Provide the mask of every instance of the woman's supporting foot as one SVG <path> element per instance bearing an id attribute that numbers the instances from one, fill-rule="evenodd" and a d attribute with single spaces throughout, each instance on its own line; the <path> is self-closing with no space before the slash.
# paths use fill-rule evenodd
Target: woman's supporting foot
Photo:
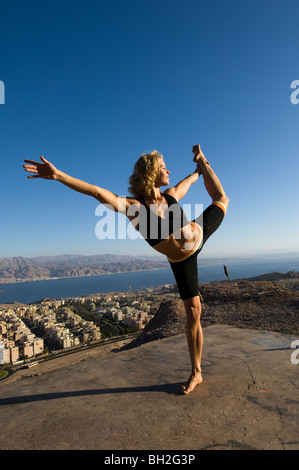
<path id="1" fill-rule="evenodd" d="M 203 382 L 203 380 L 201 372 L 196 372 L 198 373 L 192 373 L 188 380 L 186 384 L 181 387 L 181 389 L 182 393 L 186 395 L 193 391 L 197 385 L 198 385 Z"/>

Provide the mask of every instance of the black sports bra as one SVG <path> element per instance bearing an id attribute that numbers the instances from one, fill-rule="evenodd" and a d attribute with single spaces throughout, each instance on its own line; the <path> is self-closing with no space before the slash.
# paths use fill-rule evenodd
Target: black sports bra
<path id="1" fill-rule="evenodd" d="M 168 194 L 163 194 L 168 206 L 164 218 L 157 215 L 148 207 L 143 199 L 139 202 L 141 203 L 139 217 L 139 231 L 144 238 L 152 247 L 164 240 L 168 238 L 171 234 L 187 225 L 188 221 L 182 209 L 175 198 Z M 144 206 L 146 210 L 142 210 Z"/>

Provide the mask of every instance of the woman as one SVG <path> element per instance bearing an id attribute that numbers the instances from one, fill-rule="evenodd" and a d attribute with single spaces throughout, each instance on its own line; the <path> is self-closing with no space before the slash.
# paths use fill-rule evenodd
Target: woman
<path id="1" fill-rule="evenodd" d="M 155 151 L 146 155 L 142 155 L 135 165 L 134 172 L 130 178 L 130 190 L 132 197 L 121 198 L 108 190 L 87 183 L 72 177 L 60 171 L 42 156 L 40 162 L 26 160 L 25 171 L 32 173 L 28 178 L 41 178 L 57 180 L 72 189 L 95 198 L 99 201 L 115 211 L 125 213 L 134 226 L 154 249 L 167 256 L 176 280 L 180 295 L 186 311 L 186 333 L 192 368 L 191 374 L 187 382 L 182 388 L 182 393 L 189 394 L 196 386 L 202 382 L 201 361 L 203 342 L 203 336 L 200 322 L 201 306 L 199 295 L 197 271 L 197 256 L 208 238 L 212 235 L 222 222 L 228 206 L 229 201 L 219 180 L 204 156 L 198 144 L 193 149 L 194 156 L 193 160 L 196 164 L 196 170 L 176 185 L 167 189 L 162 194 L 159 188 L 169 185 L 169 172 L 165 165 L 162 155 Z M 196 182 L 201 174 L 206 188 L 212 200 L 211 204 L 198 219 L 189 222 L 178 204 L 179 200 L 186 194 L 192 184 Z"/>

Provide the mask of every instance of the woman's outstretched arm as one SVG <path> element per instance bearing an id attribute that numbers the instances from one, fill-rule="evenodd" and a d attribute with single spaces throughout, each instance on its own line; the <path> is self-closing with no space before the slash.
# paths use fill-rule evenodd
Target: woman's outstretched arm
<path id="1" fill-rule="evenodd" d="M 192 174 L 191 174 L 179 182 L 176 186 L 169 188 L 164 192 L 174 197 L 177 201 L 184 197 L 185 195 L 188 191 L 191 185 L 197 181 L 201 173 L 198 167 Z"/>
<path id="2" fill-rule="evenodd" d="M 62 183 L 66 186 L 76 191 L 95 198 L 100 202 L 111 207 L 109 207 L 116 211 L 123 212 L 129 202 L 125 201 L 124 198 L 120 198 L 115 194 L 108 190 L 75 178 L 59 170 L 51 163 L 41 156 L 41 162 L 37 162 L 32 160 L 25 160 L 25 162 L 29 164 L 23 165 L 25 171 L 32 173 L 28 178 L 40 178 L 56 180 Z"/>
<path id="3" fill-rule="evenodd" d="M 193 173 L 182 180 L 175 186 L 170 188 L 165 191 L 168 194 L 172 195 L 177 201 L 183 197 L 185 196 L 185 195 L 188 191 L 191 185 L 197 181 L 199 177 L 202 173 L 202 171 L 199 165 L 198 164 L 196 169 Z M 201 148 L 197 145 L 193 147 L 192 151 L 196 157 Z M 195 160 L 195 156 L 193 160 L 194 162 Z"/>

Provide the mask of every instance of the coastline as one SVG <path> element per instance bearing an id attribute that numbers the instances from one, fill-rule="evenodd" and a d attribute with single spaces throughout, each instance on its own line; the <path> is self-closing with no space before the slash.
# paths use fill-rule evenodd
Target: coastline
<path id="1" fill-rule="evenodd" d="M 51 280 L 73 279 L 84 278 L 94 277 L 99 276 L 103 276 L 120 274 L 124 274 L 140 272 L 146 272 L 159 270 L 163 269 L 167 269 L 166 265 L 165 268 L 157 267 L 158 268 L 145 269 L 133 270 L 123 271 L 109 272 L 94 274 L 89 274 L 74 276 L 51 277 L 29 278 L 24 279 L 6 280 L 6 281 L 0 278 L 0 285 L 9 284 L 16 284 L 30 282 L 35 282 Z M 1 295 L 1 290 L 0 293 Z"/>
<path id="2" fill-rule="evenodd" d="M 163 260 L 161 265 L 157 267 L 152 266 L 148 268 L 134 269 L 129 269 L 119 270 L 112 272 L 101 272 L 95 273 L 64 276 L 45 276 L 21 278 L 14 277 L 8 278 L 0 278 L 0 285 L 11 284 L 17 284 L 29 282 L 33 282 L 55 280 L 85 278 L 90 278 L 98 276 L 104 276 L 116 274 L 124 274 L 140 272 L 147 272 L 160 270 L 169 268 L 168 260 Z M 203 258 L 198 261 L 198 266 L 204 267 L 217 266 L 227 264 L 232 265 L 240 263 L 262 262 L 275 261 L 279 262 L 283 260 L 299 260 L 299 253 L 293 254 L 288 253 L 286 254 L 264 255 L 256 255 L 240 257 L 231 257 Z M 295 270 L 299 269 L 299 265 Z M 136 258 L 137 261 L 141 259 Z"/>
<path id="3" fill-rule="evenodd" d="M 93 295 L 97 293 L 139 291 L 160 286 L 171 285 L 175 282 L 170 266 L 152 266 L 137 266 L 132 263 L 121 268 L 129 268 L 124 271 L 120 270 L 116 272 L 104 273 L 94 275 L 92 272 L 84 276 L 50 277 L 23 279 L 16 282 L 6 282 L 0 286 L 7 293 L 0 293 L 0 304 L 17 303 L 29 304 L 43 298 L 51 298 L 55 299 L 77 297 L 81 295 Z M 225 263 L 228 269 L 231 281 L 239 279 L 247 279 L 251 277 L 273 273 L 299 272 L 299 257 L 289 258 L 280 259 L 241 259 Z M 198 260 L 198 284 L 215 282 L 228 281 L 224 271 L 224 258 L 216 258 L 211 265 L 211 259 Z M 110 270 L 118 267 L 114 262 Z"/>

